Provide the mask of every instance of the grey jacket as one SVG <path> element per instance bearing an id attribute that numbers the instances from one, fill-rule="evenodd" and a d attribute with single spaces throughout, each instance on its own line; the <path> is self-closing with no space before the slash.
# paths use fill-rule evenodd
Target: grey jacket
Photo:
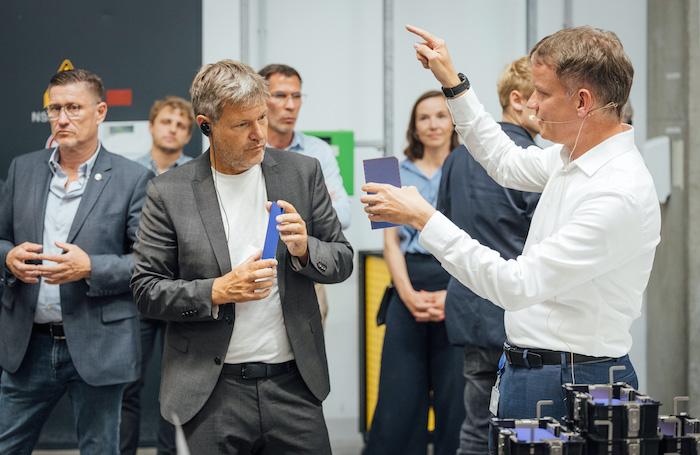
<path id="1" fill-rule="evenodd" d="M 131 251 L 145 194 L 146 185 L 152 174 L 141 166 L 102 148 L 97 157 L 66 242 L 76 244 L 90 256 L 92 271 L 89 279 L 60 285 L 61 306 L 67 345 L 74 365 L 83 380 L 94 386 L 132 382 L 139 377 L 140 343 L 139 320 L 129 287 L 133 264 Z M 5 266 L 6 256 L 13 247 L 26 241 L 43 244 L 44 216 L 51 177 L 48 161 L 52 150 L 42 150 L 17 157 L 11 162 L 5 187 L 6 193 L 0 202 L 0 260 L 3 266 L 2 279 L 5 283 L 0 312 L 0 367 L 14 373 L 24 358 L 30 339 L 39 290 L 39 284 L 26 284 L 16 279 Z M 102 179 L 93 178 L 101 173 Z"/>
<path id="2" fill-rule="evenodd" d="M 207 153 L 154 179 L 148 187 L 135 253 L 135 270 L 131 284 L 138 307 L 145 316 L 168 321 L 162 362 L 161 413 L 170 421 L 175 413 L 183 424 L 190 420 L 202 407 L 209 397 L 220 375 L 233 330 L 234 304 L 221 305 L 217 320 L 211 316 L 211 296 L 213 281 L 231 270 L 229 253 Z M 294 272 L 285 243 L 279 242 L 277 251 L 279 291 L 286 329 L 300 373 L 312 393 L 321 402 L 330 390 L 323 332 L 313 283 L 335 283 L 345 280 L 352 273 L 353 251 L 343 234 L 326 188 L 318 161 L 302 155 L 267 149 L 262 165 L 269 200 L 283 199 L 293 204 L 305 221 L 308 233 L 309 263 L 302 269 Z M 235 239 L 235 226 L 231 234 Z"/>

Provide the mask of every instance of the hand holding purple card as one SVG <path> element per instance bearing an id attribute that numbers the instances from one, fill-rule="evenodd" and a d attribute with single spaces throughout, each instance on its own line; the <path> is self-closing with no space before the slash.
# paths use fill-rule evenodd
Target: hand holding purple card
<path id="1" fill-rule="evenodd" d="M 277 229 L 277 224 L 276 217 L 282 214 L 283 210 L 276 202 L 272 202 L 270 209 L 266 235 L 261 259 L 272 259 L 276 257 L 276 251 L 279 238 L 279 232 Z"/>
<path id="2" fill-rule="evenodd" d="M 363 164 L 365 177 L 365 183 L 380 183 L 389 184 L 401 188 L 401 182 L 399 168 L 399 163 L 397 157 L 385 157 L 383 158 L 371 159 L 363 160 Z M 371 221 L 371 229 L 380 229 L 397 226 L 397 224 L 386 222 L 381 222 Z"/>

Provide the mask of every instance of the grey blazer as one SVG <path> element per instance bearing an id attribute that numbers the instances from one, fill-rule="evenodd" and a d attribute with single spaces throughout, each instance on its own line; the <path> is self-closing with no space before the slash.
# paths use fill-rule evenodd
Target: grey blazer
<path id="1" fill-rule="evenodd" d="M 138 307 L 145 316 L 168 321 L 163 358 L 160 402 L 162 415 L 171 422 L 174 413 L 185 424 L 202 408 L 212 392 L 221 372 L 233 329 L 234 319 L 234 304 L 221 305 L 218 320 L 212 317 L 211 291 L 214 279 L 232 270 L 207 151 L 198 158 L 157 177 L 149 184 L 135 249 L 135 269 L 131 284 Z M 353 251 L 343 234 L 326 188 L 318 160 L 293 153 L 267 149 L 262 165 L 269 200 L 283 199 L 293 204 L 306 222 L 310 258 L 307 266 L 297 272 L 293 270 L 286 244 L 279 242 L 276 256 L 279 262 L 277 278 L 286 329 L 300 373 L 312 393 L 321 402 L 330 390 L 323 332 L 313 283 L 335 283 L 345 280 L 353 270 Z"/>
<path id="2" fill-rule="evenodd" d="M 101 148 L 66 241 L 77 245 L 90 255 L 92 270 L 90 279 L 60 285 L 61 306 L 67 345 L 74 365 L 83 380 L 94 386 L 132 382 L 139 377 L 140 345 L 139 320 L 129 287 L 133 264 L 131 248 L 135 238 L 147 182 L 153 174 L 136 163 Z M 39 290 L 39 284 L 26 284 L 16 279 L 4 265 L 8 253 L 14 246 L 26 241 L 42 244 L 44 217 L 51 177 L 48 161 L 52 150 L 41 150 L 14 158 L 9 168 L 5 195 L 0 202 L 0 257 L 3 267 L 2 279 L 5 283 L 0 312 L 0 366 L 10 372 L 16 372 L 24 358 L 30 339 Z M 103 177 L 99 180 L 94 177 L 98 174 Z"/>

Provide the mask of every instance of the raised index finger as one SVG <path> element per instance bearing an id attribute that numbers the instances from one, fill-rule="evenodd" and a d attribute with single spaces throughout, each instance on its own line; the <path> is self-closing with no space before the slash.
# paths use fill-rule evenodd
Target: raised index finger
<path id="1" fill-rule="evenodd" d="M 437 38 L 427 31 L 417 27 L 408 24 L 405 26 L 406 30 L 422 38 L 429 44 L 434 44 Z"/>

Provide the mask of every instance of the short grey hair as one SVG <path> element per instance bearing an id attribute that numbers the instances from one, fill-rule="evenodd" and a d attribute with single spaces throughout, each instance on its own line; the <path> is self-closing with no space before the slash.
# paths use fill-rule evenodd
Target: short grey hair
<path id="1" fill-rule="evenodd" d="M 266 81 L 249 66 L 237 61 L 228 59 L 202 66 L 193 81 L 190 90 L 191 99 L 195 115 L 205 115 L 213 122 L 217 122 L 226 104 L 247 108 L 260 103 L 265 103 L 270 95 Z"/>

